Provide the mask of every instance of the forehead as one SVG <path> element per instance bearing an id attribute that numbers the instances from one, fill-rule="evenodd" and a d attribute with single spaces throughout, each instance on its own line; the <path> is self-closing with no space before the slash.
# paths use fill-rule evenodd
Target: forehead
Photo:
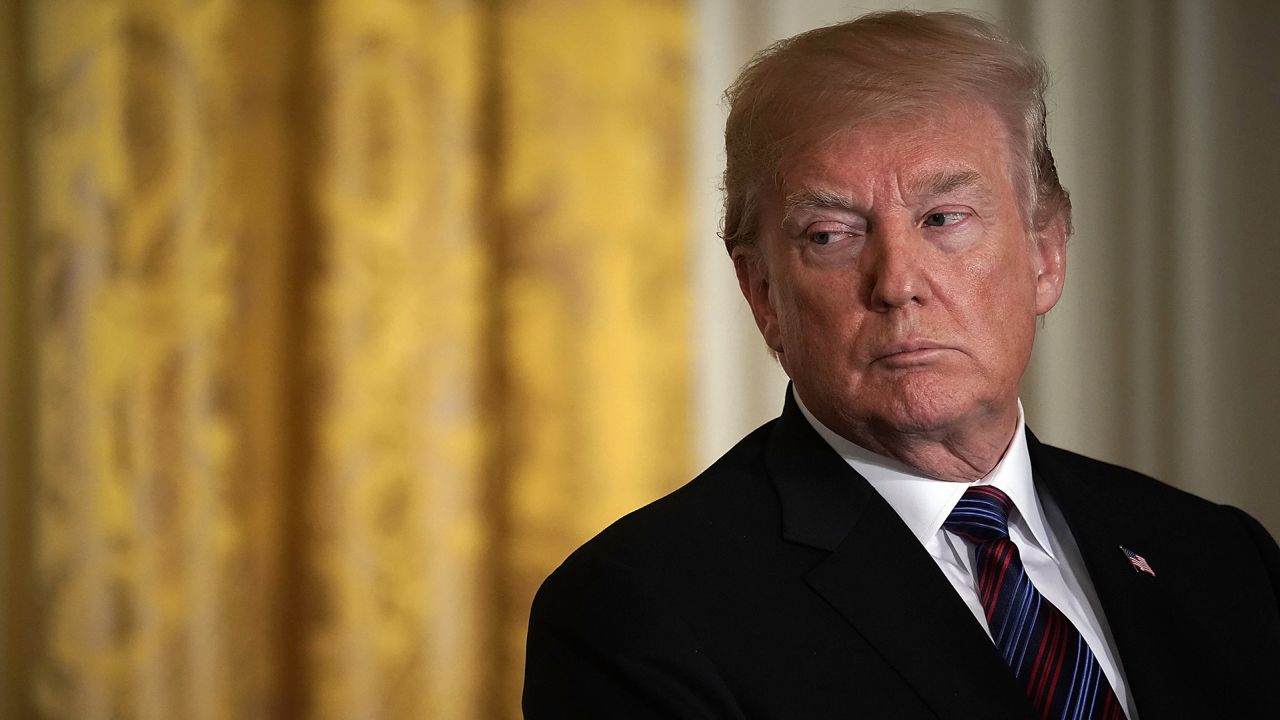
<path id="1" fill-rule="evenodd" d="M 803 188 L 825 191 L 839 188 L 856 193 L 882 193 L 892 184 L 901 195 L 926 188 L 936 190 L 947 185 L 945 178 L 976 174 L 978 183 L 997 195 L 1012 194 L 1010 152 L 1007 128 L 990 108 L 978 103 L 949 102 L 931 110 L 877 118 L 831 131 L 820 139 L 801 144 L 780 165 L 779 179 L 783 196 Z"/>

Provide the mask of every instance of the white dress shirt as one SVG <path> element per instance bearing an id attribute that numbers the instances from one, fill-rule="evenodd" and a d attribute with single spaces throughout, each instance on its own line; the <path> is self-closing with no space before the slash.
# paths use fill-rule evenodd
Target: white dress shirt
<path id="1" fill-rule="evenodd" d="M 835 433 L 817 420 L 794 394 L 803 415 L 828 444 L 874 487 L 915 535 L 990 637 L 977 588 L 974 547 L 942 526 L 966 490 L 973 485 L 993 485 L 1007 494 L 1015 506 L 1009 516 L 1009 533 L 1032 583 L 1078 630 L 1093 651 L 1129 720 L 1138 720 L 1111 633 L 1076 544 L 1062 514 L 1049 495 L 1040 496 L 1033 481 L 1020 401 L 1016 431 L 1002 459 L 987 476 L 973 483 L 942 481 L 922 475 L 903 463 L 868 451 Z"/>

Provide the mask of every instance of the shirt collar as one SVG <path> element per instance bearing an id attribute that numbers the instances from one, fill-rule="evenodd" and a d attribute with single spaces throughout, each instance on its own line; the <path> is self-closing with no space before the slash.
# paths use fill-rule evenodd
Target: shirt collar
<path id="1" fill-rule="evenodd" d="M 1035 542 L 1047 554 L 1054 558 L 1052 546 L 1048 541 L 1047 525 L 1035 488 L 1026 438 L 1023 409 L 1019 400 L 1016 431 L 1002 458 L 987 476 L 972 483 L 948 482 L 926 476 L 900 461 L 874 453 L 846 439 L 825 426 L 813 416 L 793 388 L 792 392 L 804 417 L 825 441 L 887 501 L 922 544 L 935 537 L 965 491 L 974 485 L 992 485 L 1007 493 L 1016 508 L 1009 521 L 1015 522 L 1020 515 Z"/>

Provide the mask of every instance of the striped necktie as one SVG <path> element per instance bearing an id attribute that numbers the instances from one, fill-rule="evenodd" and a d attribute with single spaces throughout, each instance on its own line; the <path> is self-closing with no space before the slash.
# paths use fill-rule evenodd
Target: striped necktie
<path id="1" fill-rule="evenodd" d="M 974 545 L 979 595 L 993 640 L 1042 719 L 1108 720 L 1125 718 L 1119 703 L 1096 658 L 1076 628 L 1030 583 L 1017 549 L 1008 535 L 1008 516 L 1013 504 L 1006 494 L 991 486 L 976 486 L 968 489 L 943 526 Z"/>

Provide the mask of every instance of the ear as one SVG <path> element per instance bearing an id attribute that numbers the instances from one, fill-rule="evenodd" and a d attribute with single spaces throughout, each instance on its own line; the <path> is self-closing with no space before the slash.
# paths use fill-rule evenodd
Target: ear
<path id="1" fill-rule="evenodd" d="M 1060 216 L 1053 220 L 1041 231 L 1035 234 L 1033 249 L 1033 259 L 1036 275 L 1036 316 L 1043 316 L 1053 308 L 1061 297 L 1065 283 L 1066 267 L 1066 248 L 1068 236 L 1067 224 L 1064 217 Z"/>
<path id="2" fill-rule="evenodd" d="M 739 286 L 752 311 L 756 323 L 768 347 L 775 353 L 783 352 L 780 329 L 776 310 L 773 304 L 772 291 L 765 259 L 761 248 L 755 245 L 737 246 L 733 251 L 732 255 Z"/>

